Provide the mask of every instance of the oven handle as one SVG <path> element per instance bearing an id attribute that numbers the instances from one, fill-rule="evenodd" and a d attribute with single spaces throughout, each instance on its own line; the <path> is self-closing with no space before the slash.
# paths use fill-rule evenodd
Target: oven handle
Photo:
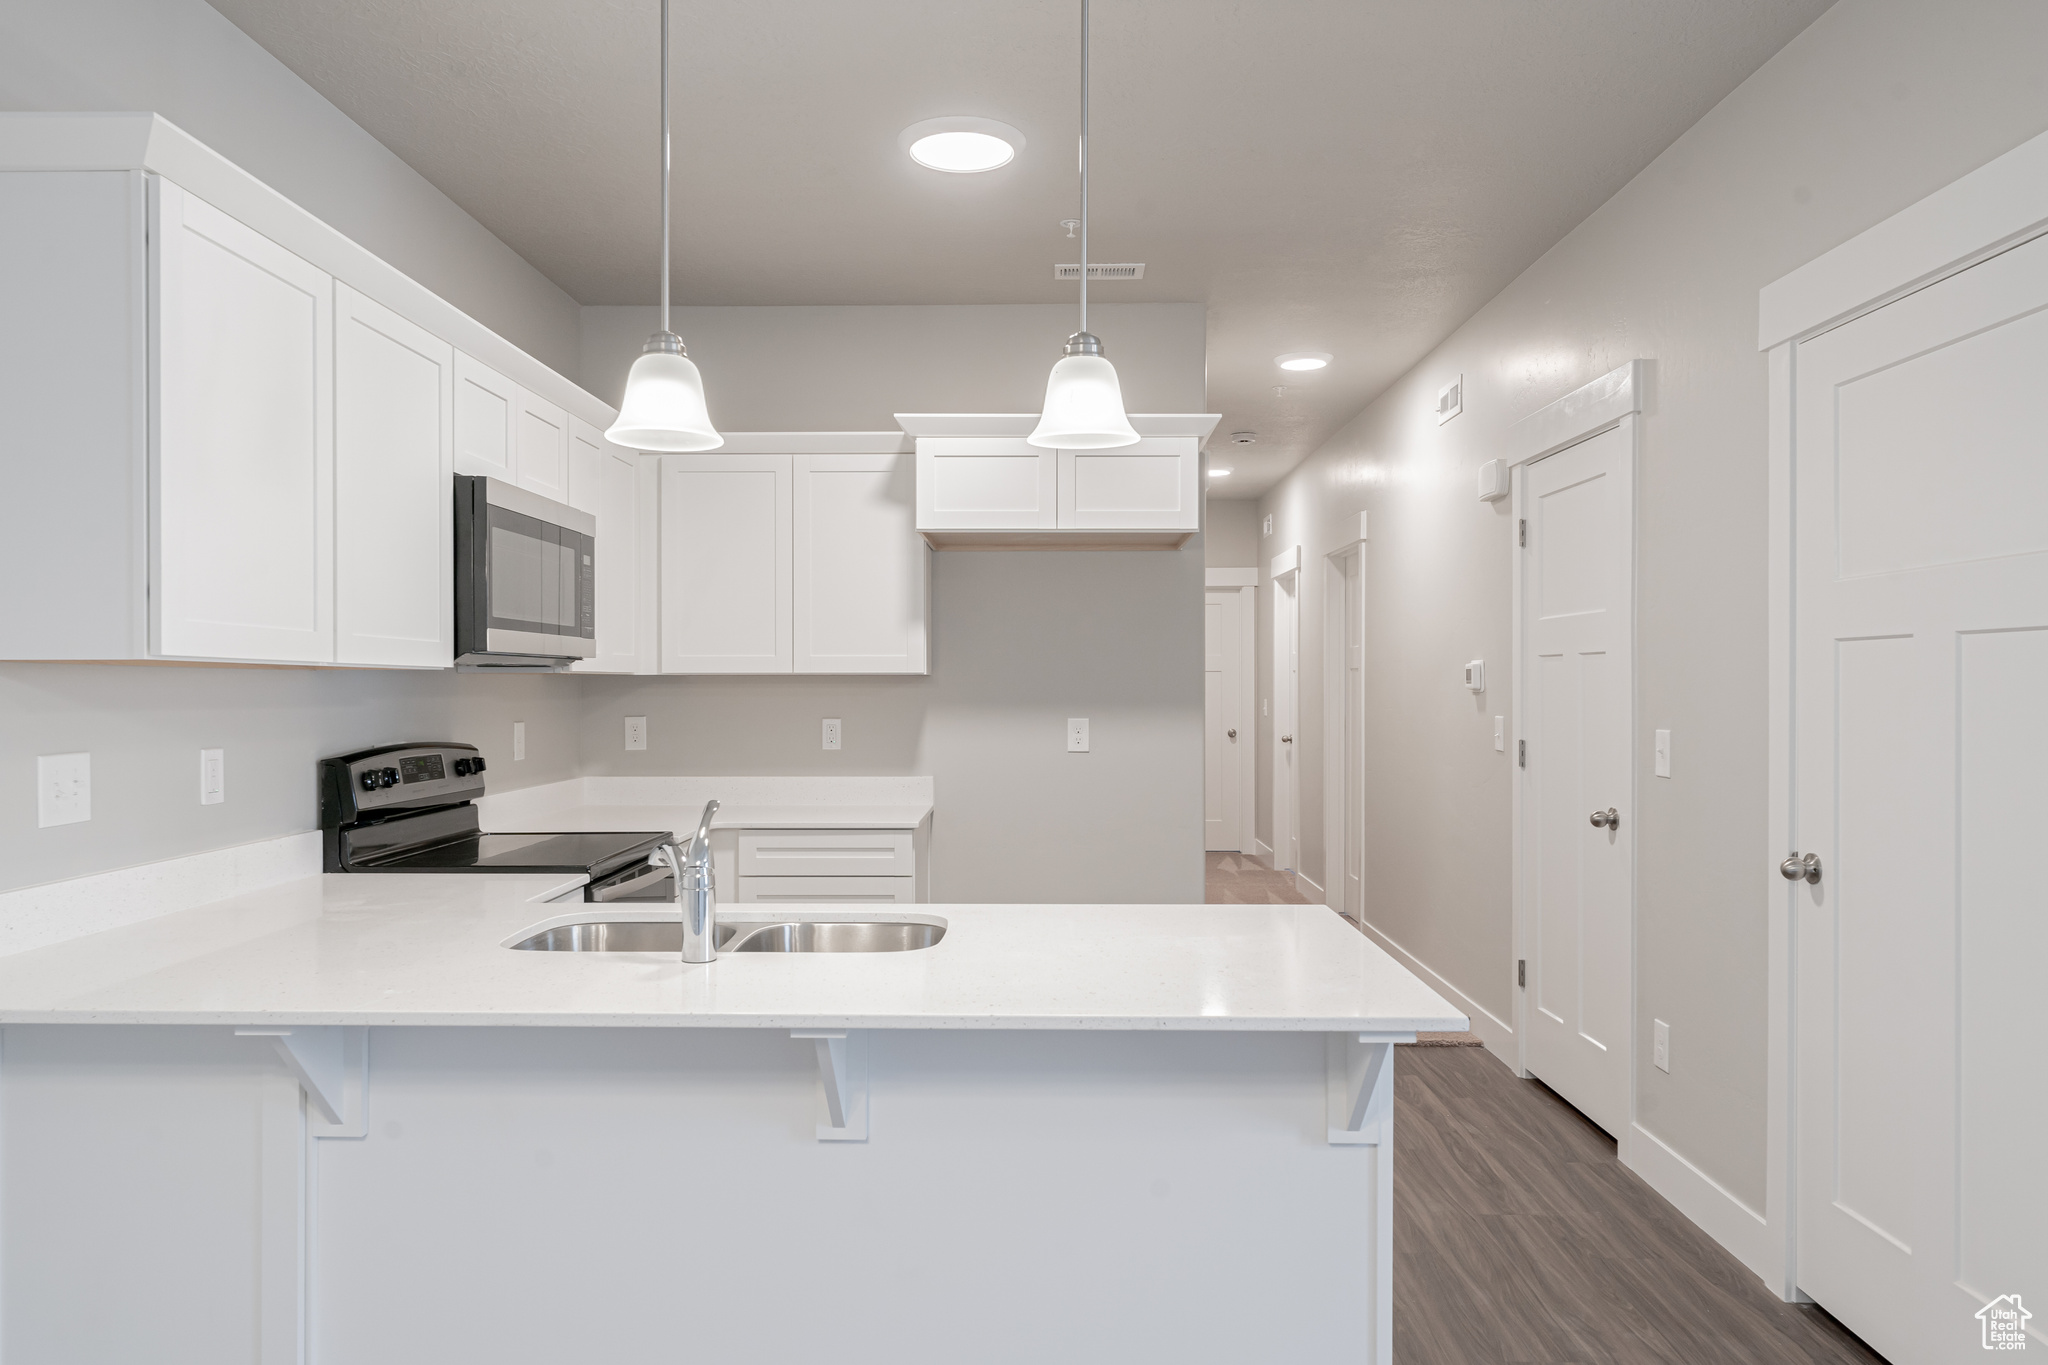
<path id="1" fill-rule="evenodd" d="M 650 881 L 669 876 L 669 869 L 665 864 L 649 861 L 627 872 L 616 874 L 607 880 L 590 886 L 588 898 L 591 902 L 607 902 L 623 898 Z"/>

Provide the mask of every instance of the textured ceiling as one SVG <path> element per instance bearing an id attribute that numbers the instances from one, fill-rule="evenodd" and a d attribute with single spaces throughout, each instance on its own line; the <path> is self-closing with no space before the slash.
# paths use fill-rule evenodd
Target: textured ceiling
<path id="1" fill-rule="evenodd" d="M 1824 0 L 1103 0 L 1095 5 L 1092 256 L 1148 263 L 1144 281 L 1095 285 L 1099 299 L 1201 301 L 1209 308 L 1209 396 L 1224 431 L 1257 430 L 1256 446 L 1228 446 L 1232 497 L 1261 492 L 1629 178 L 1824 9 Z M 676 301 L 701 304 L 1050 302 L 1073 297 L 1050 268 L 1076 256 L 1058 221 L 1074 216 L 1078 6 L 1067 0 L 760 1 L 726 6 L 679 0 L 675 7 Z M 650 303 L 656 291 L 658 7 L 654 0 L 214 0 L 214 6 L 582 303 Z M 1024 131 L 1029 147 L 1003 171 L 963 177 L 922 170 L 897 149 L 898 132 L 919 119 L 963 113 L 1000 119 Z M 1275 354 L 1304 348 L 1335 353 L 1328 371 L 1293 377 L 1274 368 Z"/>

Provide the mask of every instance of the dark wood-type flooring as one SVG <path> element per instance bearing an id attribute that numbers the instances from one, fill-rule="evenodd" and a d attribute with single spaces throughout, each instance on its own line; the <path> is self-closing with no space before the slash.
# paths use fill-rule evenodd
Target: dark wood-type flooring
<path id="1" fill-rule="evenodd" d="M 1539 1082 L 1519 1080 L 1481 1048 L 1401 1048 L 1396 1059 L 1394 1358 L 1403 1365 L 1800 1365 L 1885 1365 L 1877 1356 L 1820 1309 L 1777 1300 L 1754 1275 L 1617 1161 L 1615 1142 Z"/>

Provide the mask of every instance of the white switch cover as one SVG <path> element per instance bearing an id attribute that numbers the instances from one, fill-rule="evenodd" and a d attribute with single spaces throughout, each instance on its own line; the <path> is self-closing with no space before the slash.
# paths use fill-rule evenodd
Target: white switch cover
<path id="1" fill-rule="evenodd" d="M 1667 729 L 1655 730 L 1654 750 L 1655 775 L 1664 778 L 1671 777 L 1671 732 Z"/>
<path id="2" fill-rule="evenodd" d="M 221 804 L 224 800 L 224 751 L 220 749 L 202 749 L 200 753 L 200 792 L 199 799 L 201 804 Z"/>
<path id="3" fill-rule="evenodd" d="M 644 751 L 647 747 L 647 721 L 645 716 L 630 716 L 624 718 L 624 748 L 629 751 Z"/>
<path id="4" fill-rule="evenodd" d="M 1263 528 L 1262 535 L 1269 538 L 1273 532 L 1273 519 L 1271 514 L 1267 514 L 1263 520 Z"/>
<path id="5" fill-rule="evenodd" d="M 1494 720 L 1494 727 L 1493 734 L 1495 751 L 1505 752 L 1505 739 L 1504 716 L 1495 715 Z"/>
<path id="6" fill-rule="evenodd" d="M 38 756 L 37 762 L 39 827 L 48 827 L 90 821 L 91 815 L 90 753 L 79 753 Z"/>
<path id="7" fill-rule="evenodd" d="M 1465 687 L 1475 693 L 1482 693 L 1485 689 L 1483 660 L 1472 660 L 1464 668 L 1463 678 Z"/>
<path id="8" fill-rule="evenodd" d="M 1670 1069 L 1669 1048 L 1669 1025 L 1661 1020 L 1653 1020 L 1653 1064 L 1659 1069 L 1668 1073 Z"/>
<path id="9" fill-rule="evenodd" d="M 825 751 L 839 751 L 842 746 L 842 721 L 838 718 L 826 718 L 822 724 L 822 746 Z"/>
<path id="10" fill-rule="evenodd" d="M 1067 722 L 1067 752 L 1081 753 L 1090 752 L 1090 729 L 1089 720 L 1085 718 L 1069 718 Z"/>
<path id="11" fill-rule="evenodd" d="M 526 729 L 524 721 L 514 721 L 513 726 L 512 749 L 512 756 L 515 761 L 524 760 L 526 747 Z"/>

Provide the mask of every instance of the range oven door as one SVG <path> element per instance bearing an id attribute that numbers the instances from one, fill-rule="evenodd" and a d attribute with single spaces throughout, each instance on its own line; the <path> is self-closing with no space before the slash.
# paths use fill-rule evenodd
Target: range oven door
<path id="1" fill-rule="evenodd" d="M 456 590 L 456 661 L 459 667 L 556 668 L 595 654 L 595 517 L 493 478 L 457 475 L 455 492 Z"/>

